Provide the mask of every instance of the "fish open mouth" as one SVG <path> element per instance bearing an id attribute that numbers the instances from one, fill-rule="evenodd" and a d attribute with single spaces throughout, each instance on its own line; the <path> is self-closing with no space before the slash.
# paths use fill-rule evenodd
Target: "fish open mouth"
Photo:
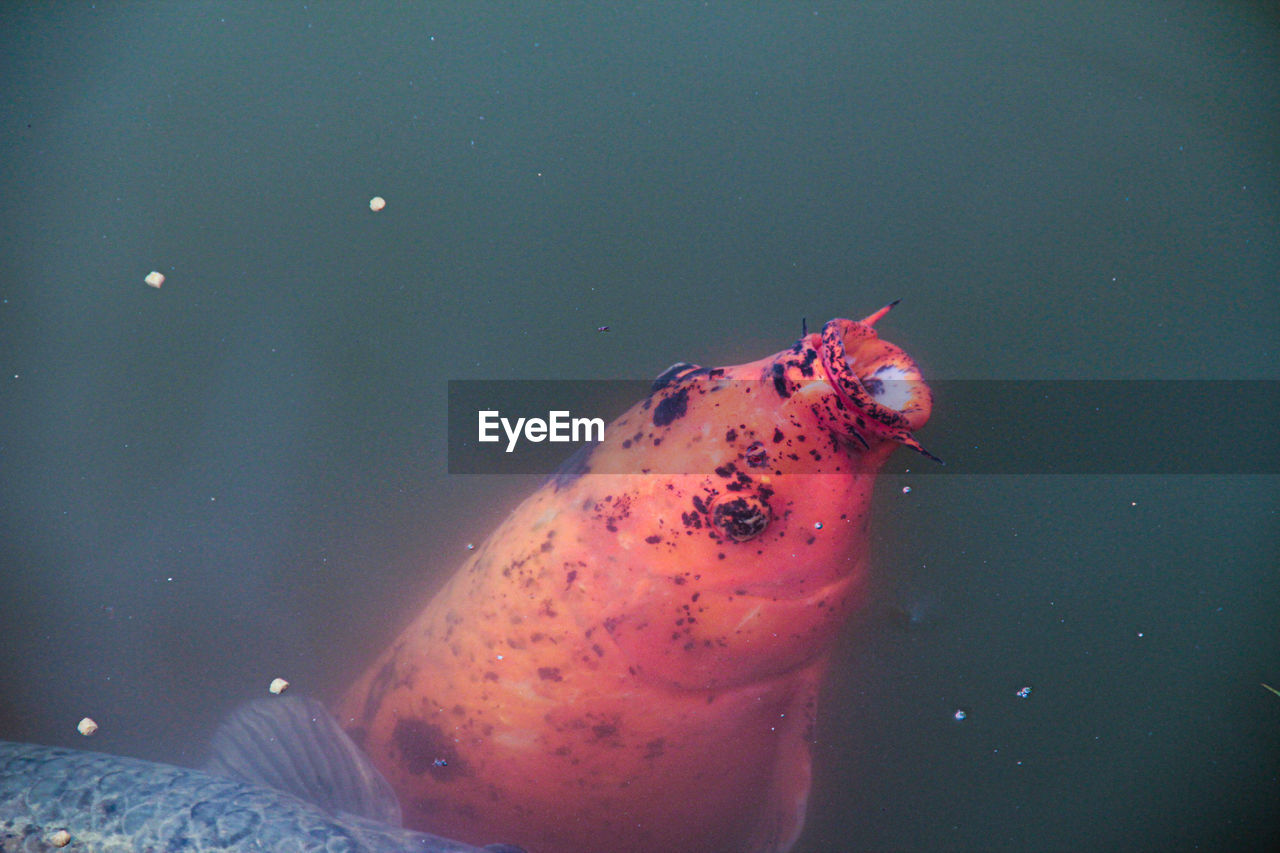
<path id="1" fill-rule="evenodd" d="M 821 359 L 836 393 L 851 414 L 853 431 L 861 440 L 866 441 L 865 433 L 899 442 L 936 461 L 942 461 L 922 447 L 911 433 L 928 422 L 932 406 L 932 394 L 914 360 L 901 349 L 879 338 L 873 325 L 891 309 L 892 304 L 862 320 L 833 319 L 825 325 L 821 334 Z"/>

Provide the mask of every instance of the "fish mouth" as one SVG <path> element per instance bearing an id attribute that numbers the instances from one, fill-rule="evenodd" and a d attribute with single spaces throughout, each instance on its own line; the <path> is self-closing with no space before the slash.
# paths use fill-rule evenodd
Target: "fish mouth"
<path id="1" fill-rule="evenodd" d="M 860 321 L 838 318 L 827 322 L 821 333 L 820 356 L 835 393 L 846 409 L 852 434 L 866 445 L 869 438 L 893 440 L 909 447 L 936 461 L 942 461 L 922 447 L 911 433 L 928 422 L 932 406 L 932 394 L 914 360 L 901 349 L 879 338 L 873 324 L 892 308 L 892 304 Z"/>

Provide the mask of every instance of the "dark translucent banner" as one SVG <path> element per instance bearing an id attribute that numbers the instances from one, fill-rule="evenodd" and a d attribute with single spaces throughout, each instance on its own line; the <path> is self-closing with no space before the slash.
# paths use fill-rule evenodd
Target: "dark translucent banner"
<path id="1" fill-rule="evenodd" d="M 1092 380 L 1088 381 L 933 381 L 933 417 L 915 437 L 945 464 L 938 464 L 905 448 L 894 454 L 883 471 L 940 474 L 1123 474 L 1230 475 L 1279 473 L 1280 381 L 1180 381 Z M 576 451 L 608 433 L 610 422 L 651 393 L 651 381 L 495 380 L 449 381 L 448 467 L 451 474 L 552 474 Z M 688 430 L 704 427 L 691 412 Z M 690 470 L 650 471 L 650 473 L 704 473 Z M 709 424 L 716 430 L 737 425 Z"/>

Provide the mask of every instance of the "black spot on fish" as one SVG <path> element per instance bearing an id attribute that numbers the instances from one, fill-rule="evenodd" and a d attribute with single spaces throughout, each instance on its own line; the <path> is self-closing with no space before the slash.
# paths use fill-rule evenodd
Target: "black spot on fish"
<path id="1" fill-rule="evenodd" d="M 790 395 L 790 391 L 787 385 L 785 377 L 785 369 L 781 363 L 774 363 L 772 369 L 775 390 L 781 398 L 788 398 Z"/>
<path id="2" fill-rule="evenodd" d="M 767 526 L 770 520 L 770 510 L 767 503 L 754 496 L 744 496 L 718 504 L 713 515 L 713 523 L 731 539 L 739 542 L 748 540 L 760 534 Z"/>
<path id="3" fill-rule="evenodd" d="M 654 409 L 653 422 L 656 427 L 664 427 L 687 414 L 688 388 L 681 389 L 660 401 Z"/>
<path id="4" fill-rule="evenodd" d="M 468 775 L 465 765 L 458 753 L 454 741 L 437 726 L 416 718 L 400 718 L 393 729 L 392 741 L 402 757 L 405 768 L 414 775 L 421 775 L 428 771 L 435 780 L 443 782 L 451 781 L 462 775 Z M 443 766 L 435 762 L 439 759 L 447 763 Z"/>

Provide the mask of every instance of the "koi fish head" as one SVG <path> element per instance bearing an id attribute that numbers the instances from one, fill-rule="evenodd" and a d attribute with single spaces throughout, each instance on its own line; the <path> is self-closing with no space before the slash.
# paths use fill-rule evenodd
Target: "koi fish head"
<path id="1" fill-rule="evenodd" d="M 825 373 L 838 403 L 835 414 L 826 419 L 832 429 L 857 438 L 869 447 L 868 436 L 905 445 L 937 461 L 911 434 L 927 422 L 932 409 L 932 394 L 913 359 L 900 348 L 881 340 L 872 326 L 892 308 L 892 303 L 861 321 L 834 319 L 823 327 L 818 345 Z"/>
<path id="2" fill-rule="evenodd" d="M 783 351 L 749 364 L 720 368 L 677 364 L 656 379 L 651 394 L 607 428 L 605 441 L 558 487 L 570 488 L 569 503 L 585 510 L 583 536 L 596 543 L 597 571 L 583 582 L 605 614 L 604 626 L 640 670 L 672 686 L 706 688 L 742 683 L 801 666 L 824 652 L 857 602 L 866 563 L 868 512 L 874 475 L 897 445 L 904 445 L 933 458 L 911 434 L 929 418 L 932 396 L 915 362 L 901 349 L 880 339 L 874 327 L 888 307 L 860 321 L 836 319 Z"/>

